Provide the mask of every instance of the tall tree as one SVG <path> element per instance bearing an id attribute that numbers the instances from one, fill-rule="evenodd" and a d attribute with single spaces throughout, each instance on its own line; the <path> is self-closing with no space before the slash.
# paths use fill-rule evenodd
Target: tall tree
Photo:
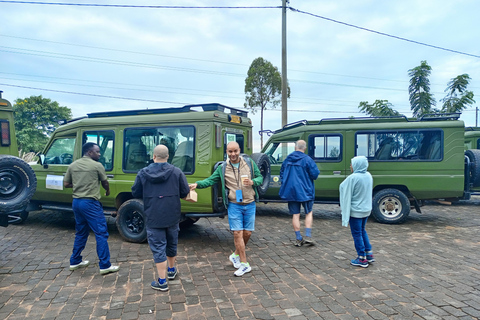
<path id="1" fill-rule="evenodd" d="M 24 152 L 38 152 L 42 150 L 48 140 L 50 135 L 59 125 L 59 121 L 64 120 L 69 120 L 73 117 L 70 108 L 59 106 L 58 102 L 45 98 L 41 96 L 32 96 L 28 98 L 15 100 L 13 107 L 16 134 L 19 147 Z"/>
<path id="2" fill-rule="evenodd" d="M 441 100 L 443 103 L 442 109 L 442 113 L 450 113 L 461 112 L 468 107 L 475 103 L 474 97 L 474 93 L 471 91 L 467 91 L 467 87 L 471 79 L 468 74 L 462 74 L 453 79 L 449 82 L 446 90 L 447 94 L 445 98 Z"/>
<path id="3" fill-rule="evenodd" d="M 428 65 L 426 61 L 421 61 L 421 65 L 409 70 L 408 75 L 410 76 L 409 95 L 409 99 L 413 116 L 417 118 L 425 114 L 430 113 L 435 110 L 434 109 L 436 102 L 433 96 L 430 92 L 430 84 L 429 77 L 431 73 L 432 68 Z"/>
<path id="4" fill-rule="evenodd" d="M 251 109 L 254 115 L 256 111 L 259 107 L 261 114 L 261 131 L 263 131 L 263 123 L 264 111 L 269 104 L 274 108 L 281 103 L 281 99 L 276 99 L 281 96 L 282 84 L 282 78 L 278 68 L 274 66 L 268 61 L 260 57 L 254 60 L 249 68 L 245 82 L 245 107 Z M 261 148 L 263 148 L 263 135 L 260 133 L 261 141 Z M 287 97 L 290 98 L 290 88 L 288 87 Z"/>
<path id="5" fill-rule="evenodd" d="M 359 108 L 361 112 L 365 113 L 373 117 L 388 116 L 397 116 L 401 115 L 399 112 L 393 109 L 393 105 L 386 100 L 377 100 L 372 104 L 368 104 L 368 101 L 361 101 L 358 107 Z"/>

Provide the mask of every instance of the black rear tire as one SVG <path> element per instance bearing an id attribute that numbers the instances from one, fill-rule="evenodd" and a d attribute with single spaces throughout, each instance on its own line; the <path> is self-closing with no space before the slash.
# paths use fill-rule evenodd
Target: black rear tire
<path id="1" fill-rule="evenodd" d="M 21 159 L 17 157 L 5 155 L 1 155 L 0 158 L 0 212 L 7 212 L 25 209 L 36 190 L 37 182 L 35 174 L 31 166 Z"/>
<path id="2" fill-rule="evenodd" d="M 472 164 L 472 166 L 470 172 L 470 181 L 473 185 L 473 187 L 479 187 L 480 185 L 480 150 L 478 149 L 470 149 L 465 151 L 465 154 L 469 159 Z"/>
<path id="3" fill-rule="evenodd" d="M 265 195 L 269 186 L 271 175 L 270 161 L 268 156 L 266 154 L 262 153 L 253 153 L 250 157 L 257 165 L 262 175 L 263 179 L 263 183 L 259 186 L 257 186 L 257 190 L 259 194 L 259 196 L 261 196 Z"/>
<path id="4" fill-rule="evenodd" d="M 189 227 L 191 226 L 199 220 L 199 218 L 188 218 L 190 217 L 186 218 L 184 219 L 186 220 L 180 221 L 179 225 L 180 229 L 184 229 Z"/>
<path id="5" fill-rule="evenodd" d="M 130 199 L 122 204 L 119 209 L 117 215 L 116 221 L 116 225 L 120 234 L 126 241 L 136 243 L 141 243 L 146 241 L 147 237 L 146 225 L 146 221 L 144 211 L 144 205 L 142 200 L 138 199 Z"/>
<path id="6" fill-rule="evenodd" d="M 386 224 L 399 224 L 404 222 L 407 218 L 410 212 L 410 203 L 408 197 L 401 191 L 397 189 L 392 189 L 384 189 L 379 191 L 374 195 L 372 203 L 373 206 L 372 211 L 373 216 L 378 222 Z"/>

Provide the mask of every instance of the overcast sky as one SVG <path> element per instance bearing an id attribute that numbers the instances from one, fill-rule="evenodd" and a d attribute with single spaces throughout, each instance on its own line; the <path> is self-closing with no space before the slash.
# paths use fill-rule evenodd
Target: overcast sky
<path id="1" fill-rule="evenodd" d="M 250 63 L 257 57 L 263 57 L 281 70 L 281 33 L 282 17 L 281 0 L 220 1 L 212 0 L 172 1 L 120 0 L 116 1 L 96 0 L 54 0 L 62 3 L 123 5 L 269 7 L 273 8 L 213 9 L 187 9 L 69 6 L 0 2 L 0 90 L 4 91 L 3 97 L 11 101 L 35 95 L 42 95 L 72 109 L 74 118 L 91 112 L 151 108 L 175 107 L 190 104 L 215 102 L 243 109 L 245 80 Z M 362 116 L 358 109 L 359 101 L 389 100 L 400 113 L 411 116 L 408 98 L 408 70 L 418 66 L 424 59 L 432 67 L 431 90 L 440 108 L 447 82 L 465 72 L 472 78 L 469 89 L 475 93 L 475 99 L 480 102 L 480 48 L 478 39 L 480 0 L 441 1 L 437 0 L 370 1 L 364 0 L 290 0 L 289 6 L 300 11 L 287 11 L 287 72 L 291 93 L 288 103 L 288 122 L 337 117 Z M 263 128 L 275 130 L 281 127 L 281 108 L 266 111 Z M 467 126 L 475 126 L 475 106 L 463 112 L 462 118 Z M 260 129 L 260 116 L 250 112 L 256 133 Z M 387 36 L 353 27 L 349 24 L 393 36 Z M 259 136 L 255 133 L 255 150 L 259 150 Z"/>

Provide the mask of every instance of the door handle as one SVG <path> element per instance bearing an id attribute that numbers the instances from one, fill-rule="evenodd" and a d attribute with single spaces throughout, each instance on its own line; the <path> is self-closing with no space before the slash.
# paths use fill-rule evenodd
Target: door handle
<path id="1" fill-rule="evenodd" d="M 112 174 L 107 174 L 107 178 L 112 178 L 113 180 L 114 176 L 113 174 Z"/>

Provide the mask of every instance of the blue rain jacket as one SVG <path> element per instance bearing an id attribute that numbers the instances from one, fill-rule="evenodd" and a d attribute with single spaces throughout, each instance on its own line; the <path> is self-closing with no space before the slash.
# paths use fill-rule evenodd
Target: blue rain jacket
<path id="1" fill-rule="evenodd" d="M 300 151 L 295 151 L 288 155 L 284 162 L 282 164 L 280 172 L 280 178 L 281 186 L 279 192 L 280 197 L 284 200 L 291 201 L 302 202 L 314 200 L 315 196 L 315 189 L 314 180 L 316 180 L 320 172 L 315 162 L 306 154 Z"/>
<path id="2" fill-rule="evenodd" d="M 340 202 L 342 217 L 342 226 L 347 227 L 350 217 L 359 218 L 369 217 L 372 209 L 372 201 L 373 179 L 371 175 L 367 170 L 368 166 L 368 161 L 366 157 L 362 156 L 359 156 L 352 158 L 351 163 L 354 172 L 350 175 L 341 183 L 339 188 L 340 192 Z"/>

